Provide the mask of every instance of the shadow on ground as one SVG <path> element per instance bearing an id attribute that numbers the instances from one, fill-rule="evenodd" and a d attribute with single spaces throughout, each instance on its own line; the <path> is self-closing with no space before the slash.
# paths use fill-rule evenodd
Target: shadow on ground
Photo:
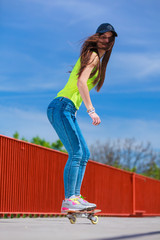
<path id="1" fill-rule="evenodd" d="M 159 234 L 160 236 L 160 231 L 158 231 L 154 232 L 142 233 L 139 234 L 125 235 L 115 237 L 105 238 L 101 238 L 96 240 L 121 240 L 126 239 L 137 238 L 147 236 L 145 237 L 149 236 L 158 235 Z"/>

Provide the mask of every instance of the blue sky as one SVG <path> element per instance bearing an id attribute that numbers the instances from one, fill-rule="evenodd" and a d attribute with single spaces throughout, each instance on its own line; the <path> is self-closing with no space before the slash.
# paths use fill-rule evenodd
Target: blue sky
<path id="1" fill-rule="evenodd" d="M 92 102 L 101 119 L 101 124 L 98 126 L 93 126 L 90 118 L 86 113 L 86 109 L 83 103 L 78 112 L 77 117 L 78 121 L 86 140 L 89 145 L 97 140 L 104 142 L 108 140 L 131 138 L 134 137 L 137 141 L 150 142 L 154 148 L 160 148 L 160 80 L 160 30 L 159 26 L 160 18 L 160 2 L 157 0 L 134 0 L 130 1 L 126 0 L 66 0 L 1 0 L 0 7 L 0 26 L 1 30 L 0 45 L 0 134 L 10 136 L 16 131 L 20 132 L 20 137 L 25 137 L 30 140 L 34 136 L 39 135 L 40 137 L 52 142 L 58 139 L 47 118 L 46 114 L 46 110 L 49 103 L 64 86 L 69 78 L 69 73 L 67 73 L 77 61 L 80 51 L 80 41 L 93 34 L 101 23 L 109 22 L 113 25 L 118 33 L 118 36 L 108 65 L 105 82 L 102 89 L 98 94 L 93 88 L 90 93 Z"/>

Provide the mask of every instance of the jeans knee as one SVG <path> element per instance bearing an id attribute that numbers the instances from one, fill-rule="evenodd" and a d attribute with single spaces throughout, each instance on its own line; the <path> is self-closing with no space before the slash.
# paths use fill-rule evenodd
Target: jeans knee
<path id="1" fill-rule="evenodd" d="M 81 148 L 78 149 L 73 151 L 70 155 L 70 156 L 76 160 L 78 162 L 80 162 L 83 156 L 83 153 Z"/>
<path id="2" fill-rule="evenodd" d="M 87 164 L 88 161 L 90 156 L 90 152 L 88 148 L 86 148 L 84 154 L 83 152 L 82 161 L 83 163 Z"/>

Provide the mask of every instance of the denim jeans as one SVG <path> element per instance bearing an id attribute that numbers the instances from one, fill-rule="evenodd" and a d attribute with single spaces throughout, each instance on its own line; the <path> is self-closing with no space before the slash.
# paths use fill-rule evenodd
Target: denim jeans
<path id="1" fill-rule="evenodd" d="M 68 198 L 73 195 L 80 195 L 80 191 L 86 167 L 90 154 L 89 150 L 80 129 L 76 119 L 75 114 L 77 110 L 74 104 L 70 99 L 63 97 L 56 97 L 49 105 L 47 111 L 48 118 L 49 120 L 67 151 L 69 156 L 66 164 L 64 170 L 64 180 L 65 198 Z"/>

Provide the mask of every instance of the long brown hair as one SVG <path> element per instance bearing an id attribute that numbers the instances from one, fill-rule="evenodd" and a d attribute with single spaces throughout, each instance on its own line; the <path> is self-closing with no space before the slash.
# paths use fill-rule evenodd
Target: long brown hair
<path id="1" fill-rule="evenodd" d="M 90 77 L 93 77 L 95 73 L 96 73 L 99 69 L 98 74 L 93 83 L 93 84 L 97 86 L 95 88 L 97 92 L 99 92 L 104 82 L 106 70 L 107 65 L 111 54 L 114 43 L 114 39 L 115 39 L 113 36 L 113 41 L 108 43 L 108 49 L 103 56 L 102 61 L 101 60 L 99 55 L 97 43 L 98 43 L 99 39 L 102 34 L 97 33 L 87 38 L 84 42 L 81 48 L 80 56 L 81 60 L 81 66 L 77 75 L 80 77 L 85 67 L 89 64 L 89 60 L 93 51 L 96 52 L 99 58 L 99 61 L 95 68 L 96 69 L 93 69 L 90 75 Z"/>

